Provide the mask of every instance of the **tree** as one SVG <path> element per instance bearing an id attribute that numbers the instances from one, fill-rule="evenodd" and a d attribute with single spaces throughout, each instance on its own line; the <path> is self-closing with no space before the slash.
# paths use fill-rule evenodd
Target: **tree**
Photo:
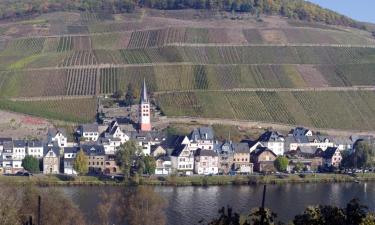
<path id="1" fill-rule="evenodd" d="M 123 91 L 121 90 L 117 90 L 113 93 L 113 97 L 117 99 L 118 101 L 123 95 Z"/>
<path id="2" fill-rule="evenodd" d="M 88 173 L 88 161 L 87 157 L 82 149 L 77 153 L 76 159 L 74 160 L 73 169 L 80 175 L 84 175 Z"/>
<path id="3" fill-rule="evenodd" d="M 367 143 L 363 141 L 359 141 L 355 146 L 354 148 L 355 150 L 352 157 L 353 157 L 352 160 L 353 160 L 352 165 L 356 168 L 366 168 L 374 166 L 375 152 L 373 148 Z"/>
<path id="4" fill-rule="evenodd" d="M 295 165 L 293 170 L 297 172 L 301 172 L 304 168 L 305 167 L 303 163 L 299 162 L 297 162 L 296 165 Z"/>
<path id="5" fill-rule="evenodd" d="M 219 214 L 219 218 L 215 219 L 208 223 L 208 225 L 240 225 L 240 215 L 237 213 L 233 212 L 233 209 L 230 207 L 224 208 L 226 207 L 222 207 L 218 212 Z M 203 221 L 198 222 L 201 223 L 203 223 Z"/>
<path id="6" fill-rule="evenodd" d="M 284 156 L 278 156 L 274 162 L 274 165 L 277 170 L 281 172 L 286 172 L 289 162 L 288 158 L 287 158 Z"/>
<path id="7" fill-rule="evenodd" d="M 346 208 L 341 208 L 334 206 L 311 206 L 306 209 L 302 215 L 296 215 L 293 221 L 294 225 L 303 225 L 307 224 L 316 225 L 349 225 L 360 224 L 366 219 L 370 219 L 372 218 L 367 218 L 368 214 L 368 208 L 365 206 L 360 204 L 357 199 L 353 199 L 347 204 Z"/>
<path id="8" fill-rule="evenodd" d="M 246 225 L 251 225 L 249 224 L 256 225 L 266 225 L 281 224 L 281 223 L 276 221 L 277 215 L 277 214 L 268 209 L 266 209 L 256 208 L 252 210 L 248 217 L 248 219 L 245 224 Z M 261 218 L 263 214 L 264 219 L 263 223 L 261 222 Z"/>
<path id="9" fill-rule="evenodd" d="M 134 103 L 134 89 L 131 83 L 129 83 L 127 89 L 127 91 L 125 97 L 125 105 L 128 106 L 132 106 Z"/>
<path id="10" fill-rule="evenodd" d="M 156 162 L 154 157 L 148 155 L 143 158 L 145 166 L 144 174 L 145 173 L 150 175 L 155 173 L 156 166 Z"/>
<path id="11" fill-rule="evenodd" d="M 360 224 L 366 217 L 368 213 L 368 207 L 364 205 L 360 204 L 359 200 L 357 199 L 352 199 L 347 205 L 345 210 L 346 216 L 346 223 L 349 224 Z"/>
<path id="12" fill-rule="evenodd" d="M 33 173 L 37 173 L 40 172 L 39 167 L 39 160 L 36 158 L 32 156 L 28 155 L 29 156 L 25 156 L 25 157 L 22 161 L 22 167 L 26 170 Z"/>
<path id="13" fill-rule="evenodd" d="M 125 178 L 129 178 L 132 173 L 132 170 L 135 165 L 135 163 L 140 152 L 139 146 L 133 141 L 127 141 L 126 143 L 121 145 L 118 149 L 117 153 L 116 154 L 116 162 L 117 164 L 121 169 L 124 174 Z"/>
<path id="14" fill-rule="evenodd" d="M 140 186 L 135 191 L 125 198 L 126 206 L 125 215 L 130 225 L 146 225 L 150 224 L 157 225 L 162 225 L 166 224 L 165 210 L 167 206 L 167 201 L 158 194 L 150 187 Z"/>

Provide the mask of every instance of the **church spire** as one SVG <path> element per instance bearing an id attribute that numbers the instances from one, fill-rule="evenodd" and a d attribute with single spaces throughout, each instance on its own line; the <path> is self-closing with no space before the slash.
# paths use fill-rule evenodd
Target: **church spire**
<path id="1" fill-rule="evenodd" d="M 147 89 L 145 79 L 144 77 L 143 88 L 142 87 L 141 101 L 143 102 L 148 102 Z"/>

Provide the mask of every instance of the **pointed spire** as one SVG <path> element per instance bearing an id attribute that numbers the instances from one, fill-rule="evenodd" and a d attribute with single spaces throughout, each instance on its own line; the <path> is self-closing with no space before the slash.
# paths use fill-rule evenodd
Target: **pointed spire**
<path id="1" fill-rule="evenodd" d="M 141 100 L 143 102 L 148 102 L 147 89 L 146 85 L 145 78 L 144 79 L 142 91 L 142 95 Z"/>

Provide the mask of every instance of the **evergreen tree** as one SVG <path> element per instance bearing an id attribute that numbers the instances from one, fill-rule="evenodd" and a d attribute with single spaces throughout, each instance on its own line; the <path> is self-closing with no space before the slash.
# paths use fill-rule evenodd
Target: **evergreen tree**
<path id="1" fill-rule="evenodd" d="M 40 172 L 39 167 L 39 160 L 37 158 L 27 155 L 29 156 L 25 156 L 25 157 L 22 161 L 22 167 L 26 170 L 33 173 L 37 173 Z"/>

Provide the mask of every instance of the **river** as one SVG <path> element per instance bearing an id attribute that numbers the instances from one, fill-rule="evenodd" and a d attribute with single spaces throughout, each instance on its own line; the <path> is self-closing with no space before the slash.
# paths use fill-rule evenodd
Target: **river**
<path id="1" fill-rule="evenodd" d="M 169 204 L 166 212 L 167 216 L 168 225 L 186 225 L 195 224 L 203 218 L 211 218 L 217 216 L 217 212 L 220 207 L 229 205 L 233 207 L 237 212 L 246 213 L 253 207 L 258 207 L 261 203 L 261 199 L 263 186 L 221 186 L 199 187 L 168 187 L 156 186 L 155 191 L 168 200 Z M 266 207 L 271 209 L 278 214 L 278 218 L 284 222 L 292 219 L 296 214 L 301 213 L 306 206 L 318 204 L 331 204 L 339 206 L 345 206 L 347 202 L 354 198 L 360 199 L 362 203 L 369 206 L 370 210 L 375 210 L 375 182 L 373 183 L 339 183 L 327 184 L 323 183 L 313 184 L 294 184 L 272 185 L 267 185 Z M 96 186 L 92 187 L 58 187 L 78 205 L 88 218 L 94 218 L 94 210 L 98 201 L 98 195 L 103 191 L 123 191 L 124 187 L 107 187 Z"/>

